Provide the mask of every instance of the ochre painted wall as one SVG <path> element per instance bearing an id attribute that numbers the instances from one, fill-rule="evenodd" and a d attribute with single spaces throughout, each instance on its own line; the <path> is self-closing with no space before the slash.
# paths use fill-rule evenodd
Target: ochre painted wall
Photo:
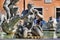
<path id="1" fill-rule="evenodd" d="M 60 6 L 60 0 L 52 0 L 52 3 L 48 4 L 45 3 L 44 0 L 25 0 L 25 8 L 27 9 L 27 5 L 28 3 L 32 3 L 34 6 L 38 7 L 42 7 L 43 9 L 43 15 L 45 20 L 48 20 L 50 16 L 55 17 L 55 8 L 58 6 Z M 19 2 L 17 2 L 17 6 L 19 7 L 20 14 L 22 12 L 24 8 L 23 9 L 24 5 L 23 2 L 24 0 L 19 0 Z M 4 0 L 0 0 L 0 10 L 4 12 L 5 12 L 3 8 L 3 4 Z"/>
<path id="2" fill-rule="evenodd" d="M 3 4 L 4 0 L 0 0 L 0 12 L 3 12 L 4 14 Z"/>
<path id="3" fill-rule="evenodd" d="M 23 9 L 23 0 L 19 0 L 16 4 L 17 5 L 19 9 L 18 9 L 20 12 L 21 13 Z M 0 11 L 4 13 L 5 11 L 3 7 L 4 1 L 6 0 L 0 0 Z"/>

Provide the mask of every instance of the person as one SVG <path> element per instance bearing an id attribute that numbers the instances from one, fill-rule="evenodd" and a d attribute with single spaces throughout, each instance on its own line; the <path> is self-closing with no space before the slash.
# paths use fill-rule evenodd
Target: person
<path id="1" fill-rule="evenodd" d="M 50 17 L 49 18 L 48 22 L 48 26 L 49 30 L 51 28 L 53 28 L 53 20 L 52 16 Z"/>
<path id="2" fill-rule="evenodd" d="M 53 16 L 49 17 L 48 23 L 50 24 L 47 26 L 50 26 L 50 28 L 54 28 L 54 31 L 57 26 L 57 22 L 55 18 L 53 18 L 51 17 Z"/>
<path id="3" fill-rule="evenodd" d="M 41 20 L 40 25 L 42 28 L 45 24 L 46 26 L 46 21 L 42 19 Z"/>
<path id="4" fill-rule="evenodd" d="M 59 19 L 59 23 L 60 21 L 60 15 L 58 19 Z"/>
<path id="5" fill-rule="evenodd" d="M 55 18 L 53 18 L 53 27 L 55 31 L 57 27 L 57 22 Z"/>

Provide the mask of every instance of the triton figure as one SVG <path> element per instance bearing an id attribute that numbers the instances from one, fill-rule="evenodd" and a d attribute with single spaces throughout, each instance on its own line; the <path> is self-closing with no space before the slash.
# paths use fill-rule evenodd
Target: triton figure
<path id="1" fill-rule="evenodd" d="M 40 37 L 43 37 L 43 31 L 40 25 L 41 19 L 43 19 L 43 15 L 39 14 L 39 11 L 35 9 L 34 10 L 34 6 L 30 4 L 29 3 L 28 10 L 29 10 L 28 13 L 33 15 L 29 15 L 29 17 L 27 17 L 32 19 L 33 18 L 32 22 L 33 20 L 32 28 L 31 26 L 30 30 L 33 29 L 34 29 L 35 33 L 36 31 L 38 35 L 39 34 Z"/>

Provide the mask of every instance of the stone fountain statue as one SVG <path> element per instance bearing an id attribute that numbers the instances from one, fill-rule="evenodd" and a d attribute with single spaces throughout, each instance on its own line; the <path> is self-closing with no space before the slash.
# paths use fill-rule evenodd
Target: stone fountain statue
<path id="1" fill-rule="evenodd" d="M 5 0 L 3 7 L 5 10 L 7 15 L 7 19 L 9 19 L 11 16 L 10 12 L 10 8 L 7 6 L 11 3 L 10 0 Z"/>
<path id="2" fill-rule="evenodd" d="M 5 0 L 3 7 L 5 10 L 7 15 L 7 19 L 11 19 L 9 18 L 13 17 L 13 14 L 15 17 L 18 7 L 15 5 L 16 3 L 17 2 L 20 0 Z"/>
<path id="3" fill-rule="evenodd" d="M 27 26 L 27 27 L 29 31 L 28 32 L 31 32 L 34 31 L 34 32 L 38 31 L 35 35 L 39 35 L 39 36 L 43 37 L 43 33 L 40 31 L 40 29 L 36 28 L 36 31 L 35 30 L 32 30 L 34 28 L 33 25 L 31 25 L 31 24 L 33 24 L 33 21 L 35 17 L 35 12 L 38 12 L 36 14 L 39 15 L 39 17 L 43 18 L 43 15 L 39 14 L 39 11 L 35 9 L 34 8 L 32 4 L 28 4 L 28 12 L 25 14 L 25 12 L 21 14 L 23 14 L 23 18 L 29 17 L 26 20 L 30 23 L 29 25 L 31 25 L 30 28 L 28 28 L 29 26 Z M 31 20 L 30 20 L 31 19 Z M 42 28 L 41 28 L 42 29 Z M 27 31 L 27 30 L 26 30 Z M 26 34 L 25 34 L 26 35 Z"/>
<path id="4" fill-rule="evenodd" d="M 16 13 L 18 9 L 18 7 L 16 5 L 17 2 L 20 0 L 5 0 L 4 4 L 3 4 L 3 7 L 5 10 L 6 11 L 6 15 L 2 15 L 1 18 L 2 21 L 1 21 L 2 23 L 1 24 L 2 24 L 2 29 L 3 29 L 3 31 L 8 34 L 8 33 L 12 33 L 10 32 L 12 30 L 12 28 L 17 23 L 16 20 L 17 19 L 18 22 L 19 18 L 16 17 L 16 18 L 14 18 L 16 16 Z M 4 21 L 4 18 L 7 17 L 7 20 Z M 11 21 L 13 21 L 14 19 L 15 23 L 14 24 Z M 11 26 L 10 24 L 12 24 L 12 27 Z M 6 22 L 9 21 L 9 23 Z M 11 18 L 13 19 L 11 20 Z M 14 17 L 13 17 L 14 14 Z M 8 29 L 7 29 L 8 26 Z M 8 15 L 6 16 L 6 15 Z M 6 25 L 6 24 L 8 24 Z M 7 25 L 9 25 L 7 26 Z M 12 17 L 13 17 L 13 18 Z M 4 22 L 3 22 L 4 21 Z M 10 30 L 11 29 L 11 30 Z"/>
<path id="5" fill-rule="evenodd" d="M 16 5 L 16 3 L 20 0 L 12 0 L 10 4 L 9 5 L 11 17 L 16 16 L 16 15 L 18 8 Z"/>

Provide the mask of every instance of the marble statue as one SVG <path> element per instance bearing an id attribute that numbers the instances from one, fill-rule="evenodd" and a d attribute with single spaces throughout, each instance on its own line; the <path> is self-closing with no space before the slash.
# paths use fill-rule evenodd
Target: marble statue
<path id="1" fill-rule="evenodd" d="M 7 6 L 11 3 L 10 0 L 5 0 L 3 7 L 5 10 L 7 15 L 7 19 L 10 19 L 11 16 L 9 7 Z"/>

